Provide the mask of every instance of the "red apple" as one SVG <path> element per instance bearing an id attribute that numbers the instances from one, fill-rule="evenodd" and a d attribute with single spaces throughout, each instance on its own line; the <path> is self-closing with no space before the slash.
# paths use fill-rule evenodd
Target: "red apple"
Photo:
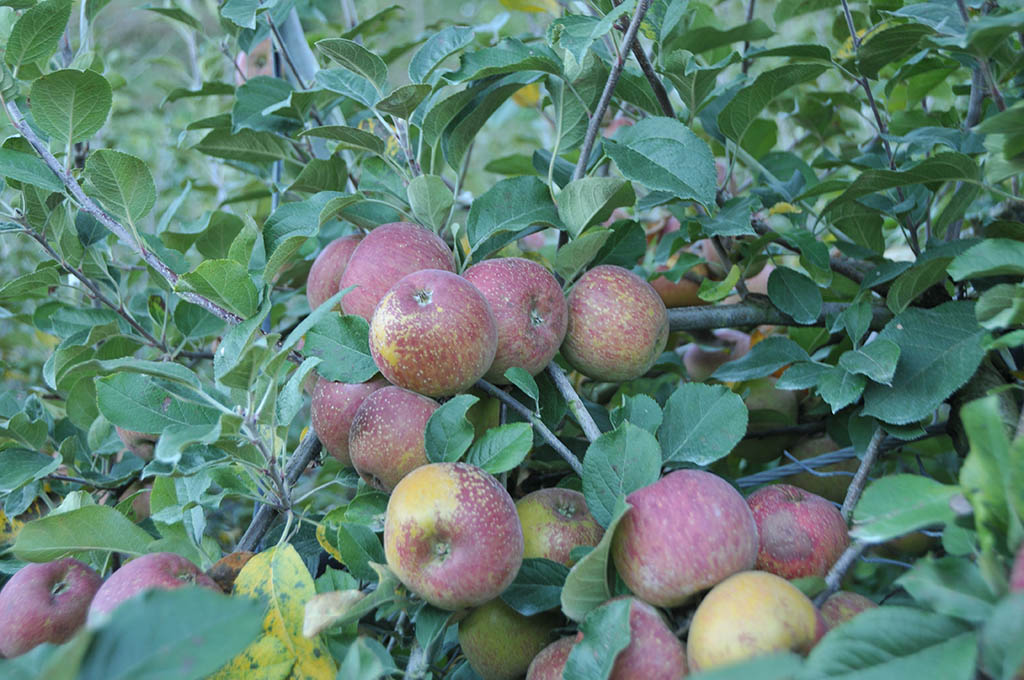
<path id="1" fill-rule="evenodd" d="M 378 302 L 393 285 L 406 275 L 424 269 L 441 269 L 454 273 L 455 265 L 452 253 L 446 244 L 434 233 L 416 224 L 401 222 L 380 225 L 367 234 L 354 250 L 340 279 L 338 289 L 357 286 L 342 298 L 341 307 L 346 314 L 356 314 L 369 321 Z"/>
<path id="2" fill-rule="evenodd" d="M 502 258 L 483 261 L 470 267 L 464 274 L 465 279 L 472 283 L 489 303 L 497 324 L 498 338 L 497 350 L 492 364 L 484 378 L 496 384 L 508 383 L 503 374 L 512 366 L 523 368 L 532 375 L 539 373 L 554 357 L 565 336 L 567 320 L 567 305 L 560 286 L 552 274 L 538 263 L 522 258 Z"/>
<path id="3" fill-rule="evenodd" d="M 585 375 L 596 380 L 615 382 L 630 380 L 641 376 L 647 372 L 666 346 L 668 337 L 668 317 L 665 305 L 652 286 L 643 279 L 624 268 L 612 265 L 601 265 L 585 273 L 572 288 L 568 300 L 569 313 L 566 337 L 562 347 L 562 354 L 571 365 Z"/>
<path id="4" fill-rule="evenodd" d="M 475 609 L 458 624 L 459 643 L 471 667 L 484 680 L 514 680 L 523 676 L 532 660 L 549 642 L 552 631 L 560 624 L 560 616 L 552 613 L 542 613 L 527 617 L 519 613 L 498 598 Z"/>
<path id="5" fill-rule="evenodd" d="M 416 468 L 427 464 L 424 433 L 427 421 L 439 405 L 432 399 L 396 386 L 386 386 L 365 397 L 355 412 L 351 424 L 348 447 L 352 465 L 364 480 L 373 487 L 383 491 L 391 491 L 403 477 Z"/>
<path id="6" fill-rule="evenodd" d="M 524 558 L 546 558 L 571 567 L 570 551 L 578 546 L 596 546 L 605 532 L 590 513 L 582 493 L 574 490 L 562 488 L 545 488 L 530 493 L 516 501 L 516 509 L 523 530 L 524 542 Z"/>
<path id="7" fill-rule="evenodd" d="M 838 591 L 827 598 L 820 608 L 820 613 L 826 625 L 829 630 L 853 618 L 865 610 L 879 607 L 876 603 L 868 598 L 856 593 L 848 591 Z"/>
<path id="8" fill-rule="evenodd" d="M 116 433 L 122 442 L 129 451 L 141 459 L 148 462 L 153 459 L 156 441 L 160 436 L 157 434 L 152 434 L 129 430 L 115 426 Z"/>
<path id="9" fill-rule="evenodd" d="M 680 347 L 676 352 L 682 352 L 684 365 L 691 380 L 701 382 L 707 379 L 723 364 L 743 357 L 750 351 L 751 343 L 750 336 L 743 332 L 731 329 L 718 329 L 712 332 L 720 345 L 716 347 L 710 347 L 693 343 Z"/>
<path id="10" fill-rule="evenodd" d="M 104 581 L 92 568 L 74 559 L 66 558 L 46 563 L 28 564 L 13 575 L 0 592 L 0 656 L 10 658 L 23 654 L 43 643 L 61 644 L 67 641 L 84 625 L 90 603 Z"/>
<path id="11" fill-rule="evenodd" d="M 90 625 L 99 622 L 122 603 L 137 594 L 150 589 L 174 589 L 188 585 L 196 585 L 206 587 L 219 591 L 217 584 L 188 559 L 174 553 L 163 552 L 146 554 L 132 560 L 113 573 L 100 588 L 93 599 L 87 615 Z"/>
<path id="12" fill-rule="evenodd" d="M 313 391 L 311 403 L 311 416 L 312 426 L 326 451 L 333 456 L 344 466 L 351 466 L 352 462 L 349 453 L 349 437 L 352 421 L 358 408 L 365 398 L 377 390 L 388 385 L 387 380 L 377 377 L 369 381 L 358 384 L 335 382 L 319 378 Z"/>
<path id="13" fill-rule="evenodd" d="M 526 676 L 526 680 L 562 680 L 564 669 L 573 646 L 577 643 L 578 636 L 570 636 L 559 639 L 541 650 L 529 665 Z"/>
<path id="14" fill-rule="evenodd" d="M 374 361 L 384 377 L 396 385 L 433 397 L 450 395 L 467 389 L 483 376 L 494 360 L 498 341 L 497 324 L 488 302 L 472 283 L 449 271 L 426 269 L 404 277 L 389 290 L 377 306 L 370 323 L 369 344 Z"/>
<path id="15" fill-rule="evenodd" d="M 712 586 L 734 573 L 752 568 L 756 560 L 758 548 L 757 530 L 753 515 L 742 496 L 720 477 L 704 471 L 688 469 L 672 472 L 653 484 L 633 492 L 626 499 L 632 507 L 618 525 L 612 544 L 612 554 L 617 571 L 632 592 L 647 602 L 659 606 L 672 607 L 682 604 L 694 594 Z"/>
<path id="16" fill-rule="evenodd" d="M 676 283 L 663 276 L 659 276 L 650 282 L 651 286 L 656 290 L 667 308 L 707 305 L 711 303 L 699 298 L 698 293 L 700 284 L 683 277 Z M 708 276 L 708 268 L 704 265 L 698 265 L 690 271 L 698 276 L 704 277 Z M 658 266 L 656 271 L 666 271 L 670 268 L 668 264 Z"/>
<path id="17" fill-rule="evenodd" d="M 776 484 L 760 488 L 746 499 L 756 520 L 760 542 L 756 568 L 790 579 L 818 576 L 823 578 L 850 543 L 846 523 L 834 505 L 828 500 L 788 484 Z"/>
<path id="18" fill-rule="evenodd" d="M 385 517 L 384 544 L 387 563 L 402 583 L 433 605 L 446 610 L 456 610 L 480 605 L 499 596 L 513 581 L 522 562 L 523 536 L 512 498 L 501 484 L 491 475 L 477 467 L 462 463 L 435 463 L 416 468 L 396 486 L 389 500 Z"/>
<path id="19" fill-rule="evenodd" d="M 311 309 L 315 309 L 328 299 L 339 291 L 339 282 L 350 258 L 361 239 L 361 235 L 347 235 L 331 241 L 318 255 L 311 266 L 307 279 L 307 299 Z"/>

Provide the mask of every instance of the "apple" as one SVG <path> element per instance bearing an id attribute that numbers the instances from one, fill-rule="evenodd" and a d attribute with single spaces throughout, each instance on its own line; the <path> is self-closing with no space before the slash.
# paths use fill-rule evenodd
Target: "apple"
<path id="1" fill-rule="evenodd" d="M 668 317 L 666 307 L 657 292 L 648 282 L 624 268 L 613 265 L 600 265 L 583 274 L 570 291 L 568 302 L 569 310 L 567 332 L 561 350 L 564 357 L 574 369 L 595 380 L 618 382 L 634 379 L 645 374 L 665 348 L 668 337 Z"/>
<path id="2" fill-rule="evenodd" d="M 389 384 L 382 377 L 376 377 L 367 382 L 356 384 L 329 381 L 323 378 L 319 378 L 313 391 L 311 402 L 311 421 L 313 429 L 322 443 L 325 450 L 345 466 L 353 465 L 349 454 L 349 438 L 352 421 L 358 408 L 367 396 Z"/>
<path id="3" fill-rule="evenodd" d="M 876 603 L 863 595 L 848 591 L 838 591 L 827 598 L 820 607 L 820 613 L 826 625 L 829 630 L 853 618 L 865 610 L 879 607 Z"/>
<path id="4" fill-rule="evenodd" d="M 767 288 L 768 280 L 772 271 L 776 268 L 773 264 L 768 263 L 762 268 L 760 272 L 753 276 L 745 279 L 745 283 L 749 292 L 764 295 L 768 295 Z"/>
<path id="5" fill-rule="evenodd" d="M 545 558 L 571 567 L 573 563 L 570 557 L 571 550 L 578 546 L 596 546 L 605 531 L 590 513 L 582 492 L 563 488 L 545 488 L 527 494 L 516 502 L 516 509 L 522 527 L 524 539 L 524 558 Z"/>
<path id="6" fill-rule="evenodd" d="M 858 469 L 859 459 L 851 458 L 832 464 L 815 468 L 817 474 L 807 471 L 789 477 L 787 482 L 837 503 L 843 502 L 853 474 Z M 840 448 L 828 435 L 823 434 L 801 439 L 790 450 L 790 454 L 799 461 L 837 450 Z"/>
<path id="7" fill-rule="evenodd" d="M 247 79 L 262 75 L 267 76 L 274 76 L 272 44 L 271 38 L 267 39 L 250 48 L 249 52 L 240 51 L 237 56 L 235 62 L 237 69 L 235 73 L 235 80 L 237 85 L 242 85 Z"/>
<path id="8" fill-rule="evenodd" d="M 677 282 L 673 282 L 664 276 L 660 276 L 650 282 L 651 286 L 656 290 L 667 308 L 707 305 L 711 303 L 701 299 L 698 295 L 700 284 L 683 277 Z M 690 270 L 698 276 L 707 277 L 710 273 L 705 265 L 698 265 Z M 666 264 L 656 267 L 657 272 L 668 271 L 670 267 Z"/>
<path id="9" fill-rule="evenodd" d="M 194 564 L 186 558 L 174 553 L 161 552 L 143 555 L 132 560 L 113 573 L 99 589 L 91 603 L 88 614 L 88 622 L 93 625 L 98 623 L 122 603 L 137 594 L 150 589 L 174 589 L 188 585 L 197 585 L 219 591 L 216 582 L 204 573 Z"/>
<path id="10" fill-rule="evenodd" d="M 762 487 L 746 498 L 756 521 L 760 543 L 756 568 L 789 579 L 818 576 L 823 577 L 849 545 L 847 526 L 840 513 L 830 501 L 786 483 Z"/>
<path id="11" fill-rule="evenodd" d="M 564 668 L 567 662 L 569 654 L 581 635 L 562 638 L 548 645 L 531 661 L 526 674 L 526 680 L 562 680 Z"/>
<path id="12" fill-rule="evenodd" d="M 369 321 L 378 302 L 400 279 L 408 274 L 425 269 L 439 269 L 455 272 L 455 263 L 451 250 L 439 237 L 429 230 L 413 223 L 400 222 L 380 225 L 368 233 L 355 248 L 339 281 L 338 289 L 357 286 L 343 297 L 341 304 L 344 313 L 358 315 Z"/>
<path id="13" fill-rule="evenodd" d="M 381 299 L 370 322 L 369 346 L 373 360 L 385 378 L 394 384 L 431 397 L 445 396 L 466 390 L 485 374 L 493 362 L 498 344 L 497 324 L 487 300 L 471 282 L 451 272 L 437 269 L 425 269 L 406 276 L 396 283 Z"/>
<path id="14" fill-rule="evenodd" d="M 387 386 L 376 390 L 364 398 L 352 417 L 348 446 L 352 466 L 369 485 L 386 492 L 391 491 L 401 479 L 414 469 L 427 464 L 424 432 L 427 421 L 440 405 L 432 399 L 396 386 Z"/>
<path id="15" fill-rule="evenodd" d="M 499 597 L 473 610 L 459 623 L 458 634 L 462 650 L 474 671 L 484 680 L 511 680 L 522 677 L 534 657 L 548 644 L 552 632 L 560 623 L 561 617 L 552 613 L 542 613 L 527 617 L 508 606 Z"/>
<path id="16" fill-rule="evenodd" d="M 694 594 L 711 587 L 729 575 L 754 567 L 758 551 L 758 535 L 754 517 L 742 496 L 722 478 L 705 471 L 688 469 L 672 472 L 654 483 L 629 494 L 626 500 L 632 507 L 621 520 L 613 538 L 611 551 L 617 571 L 631 591 L 644 600 L 657 606 L 672 607 L 682 604 Z"/>
<path id="17" fill-rule="evenodd" d="M 523 536 L 512 498 L 501 484 L 490 474 L 477 467 L 462 463 L 434 463 L 417 468 L 400 481 L 391 494 L 385 514 L 384 543 L 387 564 L 406 587 L 441 609 L 454 610 L 481 605 L 499 596 L 513 581 L 521 565 L 523 552 Z"/>
<path id="18" fill-rule="evenodd" d="M 507 384 L 504 374 L 509 367 L 521 367 L 533 376 L 539 373 L 555 356 L 565 336 L 568 310 L 561 286 L 551 273 L 540 264 L 523 258 L 510 257 L 483 261 L 470 267 L 462 276 L 476 287 L 487 301 L 495 317 L 498 335 L 497 350 L 492 364 L 484 377 L 494 384 Z"/>
<path id="19" fill-rule="evenodd" d="M 718 347 L 711 347 L 694 343 L 685 345 L 676 351 L 682 353 L 684 365 L 691 380 L 701 382 L 707 379 L 723 364 L 743 357 L 750 351 L 751 339 L 749 335 L 741 331 L 730 329 L 717 329 L 712 332 L 716 339 L 720 343 Z"/>
<path id="20" fill-rule="evenodd" d="M 824 621 L 808 597 L 784 578 L 762 571 L 746 571 L 731 576 L 714 587 L 700 603 L 691 622 L 687 644 L 689 665 L 692 671 L 702 671 L 739 662 L 758 656 L 787 650 L 806 654 L 826 631 Z"/>
<path id="21" fill-rule="evenodd" d="M 128 430 L 115 425 L 115 431 L 122 442 L 129 451 L 144 461 L 148 461 L 152 460 L 154 453 L 156 441 L 160 436 L 157 434 L 151 434 Z"/>
<path id="22" fill-rule="evenodd" d="M 130 505 L 132 521 L 138 522 L 149 518 L 151 514 L 150 503 L 152 488 L 152 479 L 144 483 L 140 481 L 134 481 L 126 488 L 118 498 L 118 504 L 131 499 Z"/>
<path id="23" fill-rule="evenodd" d="M 11 658 L 22 655 L 42 643 L 62 644 L 67 641 L 84 625 L 90 603 L 103 583 L 101 576 L 90 567 L 75 559 L 65 558 L 51 562 L 28 564 L 13 575 L 0 591 L 0 656 Z"/>
<path id="24" fill-rule="evenodd" d="M 358 235 L 347 235 L 331 241 L 318 255 L 311 266 L 307 279 L 306 293 L 308 302 L 311 309 L 315 309 L 328 299 L 339 291 L 339 283 L 342 275 L 351 256 L 362 237 Z"/>

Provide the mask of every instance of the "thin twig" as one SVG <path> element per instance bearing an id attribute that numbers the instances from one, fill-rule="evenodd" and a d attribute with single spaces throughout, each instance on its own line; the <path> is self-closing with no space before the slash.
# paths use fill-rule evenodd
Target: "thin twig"
<path id="1" fill-rule="evenodd" d="M 550 446 L 561 456 L 577 475 L 582 476 L 582 466 L 579 460 L 557 437 L 543 422 L 540 418 L 527 407 L 503 390 L 488 382 L 481 380 L 475 384 L 478 388 L 493 396 L 528 420 L 533 427 Z"/>
<path id="2" fill-rule="evenodd" d="M 826 588 L 814 598 L 814 604 L 819 607 L 824 601 L 838 590 L 843 578 L 849 569 L 868 547 L 869 543 L 857 541 L 850 545 L 832 566 L 825 578 Z"/>
<path id="3" fill-rule="evenodd" d="M 624 67 L 628 52 L 636 38 L 639 27 L 650 5 L 650 0 L 640 0 L 633 18 L 625 34 L 622 45 L 614 61 L 607 81 L 597 106 L 590 120 L 577 163 L 572 178 L 576 180 L 583 177 L 594 143 L 599 131 L 604 114 L 608 107 L 618 80 Z"/>
<path id="4" fill-rule="evenodd" d="M 277 44 L 279 52 L 283 55 L 288 66 L 300 89 L 304 90 L 308 89 L 306 84 L 294 62 L 279 30 L 269 12 L 265 14 L 267 22 Z"/>
<path id="5" fill-rule="evenodd" d="M 746 23 L 749 24 L 753 19 L 755 4 L 755 0 L 748 0 L 748 3 L 746 13 Z M 748 59 L 744 59 L 741 67 L 742 73 L 746 74 L 748 72 L 751 61 Z M 743 54 L 746 55 L 750 46 L 750 41 L 745 41 L 743 47 Z"/>
<path id="6" fill-rule="evenodd" d="M 566 399 L 571 413 L 573 414 L 588 440 L 592 442 L 602 435 L 600 430 L 561 368 L 554 361 L 548 364 L 547 370 L 560 394 Z"/>
<path id="7" fill-rule="evenodd" d="M 841 514 L 844 520 L 849 521 L 854 508 L 859 500 L 867 480 L 868 474 L 878 455 L 886 435 L 882 427 L 877 427 L 869 443 L 859 466 L 848 488 L 841 510 Z"/>

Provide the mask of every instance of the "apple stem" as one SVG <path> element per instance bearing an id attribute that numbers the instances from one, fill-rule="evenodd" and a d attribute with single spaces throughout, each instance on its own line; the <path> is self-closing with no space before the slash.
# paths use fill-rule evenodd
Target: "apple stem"
<path id="1" fill-rule="evenodd" d="M 589 441 L 594 442 L 602 433 L 564 373 L 556 363 L 550 362 L 547 368 L 549 374 L 552 378 L 557 389 L 566 400 L 572 413 Z"/>

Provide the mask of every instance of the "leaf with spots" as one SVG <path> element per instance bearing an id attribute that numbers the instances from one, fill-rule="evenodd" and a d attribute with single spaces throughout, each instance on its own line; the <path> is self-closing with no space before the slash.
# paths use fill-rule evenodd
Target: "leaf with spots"
<path id="1" fill-rule="evenodd" d="M 236 579 L 233 594 L 261 601 L 267 608 L 263 624 L 263 635 L 215 675 L 215 680 L 227 680 L 240 677 L 253 678 L 283 678 L 288 677 L 333 680 L 337 669 L 324 643 L 318 637 L 308 638 L 302 635 L 306 604 L 316 595 L 314 583 L 300 556 L 292 545 L 284 544 L 256 555 L 246 565 Z"/>

